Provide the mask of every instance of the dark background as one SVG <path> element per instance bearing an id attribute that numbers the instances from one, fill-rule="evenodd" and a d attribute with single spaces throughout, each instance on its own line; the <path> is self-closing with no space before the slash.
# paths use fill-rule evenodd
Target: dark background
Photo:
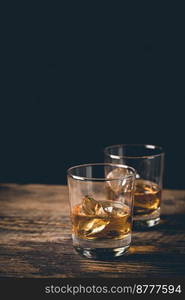
<path id="1" fill-rule="evenodd" d="M 163 146 L 166 154 L 164 186 L 168 188 L 185 188 L 184 177 L 184 106 L 185 97 L 184 86 L 185 62 L 184 23 L 183 8 L 178 5 L 156 3 L 150 4 L 142 2 L 132 4 L 129 8 L 118 3 L 94 2 L 88 5 L 84 2 L 73 1 L 59 7 L 45 4 L 41 7 L 30 5 L 25 6 L 17 4 L 4 9 L 2 47 L 1 113 L 0 182 L 6 182 L 62 184 L 66 182 L 66 171 L 68 167 L 78 164 L 92 162 L 101 162 L 103 158 L 103 148 L 108 145 L 123 143 L 149 143 Z"/>

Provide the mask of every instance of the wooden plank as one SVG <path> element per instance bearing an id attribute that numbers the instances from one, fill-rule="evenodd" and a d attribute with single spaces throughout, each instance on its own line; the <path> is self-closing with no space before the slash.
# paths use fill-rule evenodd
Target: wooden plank
<path id="1" fill-rule="evenodd" d="M 140 232 L 138 231 L 133 233 L 132 247 L 127 255 L 113 261 L 96 261 L 87 259 L 82 257 L 73 250 L 71 238 L 71 226 L 69 216 L 68 193 L 66 186 L 34 185 L 0 184 L 0 277 L 51 277 L 58 278 L 81 277 L 118 277 L 125 278 L 132 277 L 136 278 L 149 277 L 179 277 L 185 275 L 185 269 L 184 265 L 185 257 L 185 191 L 165 190 L 163 194 L 162 217 L 162 222 L 159 226 L 149 230 Z"/>

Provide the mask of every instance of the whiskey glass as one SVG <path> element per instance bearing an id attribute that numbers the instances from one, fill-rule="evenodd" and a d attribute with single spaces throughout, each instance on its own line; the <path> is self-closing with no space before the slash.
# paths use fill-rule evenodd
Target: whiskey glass
<path id="1" fill-rule="evenodd" d="M 105 159 L 105 163 L 110 163 L 127 164 L 132 167 L 136 170 L 136 176 L 134 198 L 134 211 L 133 216 L 134 224 L 134 228 L 143 227 L 152 227 L 160 223 L 160 208 L 161 204 L 162 184 L 163 180 L 164 160 L 164 152 L 162 147 L 157 146 L 153 145 L 135 144 L 123 144 L 119 145 L 108 146 L 104 149 Z"/>
<path id="2" fill-rule="evenodd" d="M 87 164 L 71 167 L 67 172 L 69 195 L 70 210 L 72 226 L 72 235 L 73 245 L 77 252 L 88 258 L 101 259 L 107 259 L 120 256 L 124 254 L 129 249 L 131 241 L 133 206 L 135 175 L 135 170 L 129 166 L 116 164 L 104 163 L 98 163 L 96 164 Z"/>

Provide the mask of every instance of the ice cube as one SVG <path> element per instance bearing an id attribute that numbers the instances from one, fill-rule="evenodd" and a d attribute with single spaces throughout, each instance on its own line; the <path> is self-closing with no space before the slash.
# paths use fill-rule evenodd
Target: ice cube
<path id="1" fill-rule="evenodd" d="M 126 178 L 125 178 L 128 174 L 128 170 L 124 168 L 119 167 L 117 168 L 116 168 L 107 174 L 107 179 L 110 179 L 110 181 L 108 181 L 108 184 L 109 186 L 113 192 L 118 193 L 120 192 L 127 182 Z M 114 179 L 116 180 L 113 180 Z"/>
<path id="2" fill-rule="evenodd" d="M 103 207 L 100 201 L 98 201 L 87 195 L 83 198 L 82 203 L 82 212 L 87 215 L 93 215 L 102 216 L 106 216 L 106 212 L 105 212 Z"/>
<path id="3" fill-rule="evenodd" d="M 104 211 L 110 213 L 108 214 L 112 213 L 112 212 L 114 208 L 111 206 L 106 206 L 108 207 L 104 207 Z"/>
<path id="4" fill-rule="evenodd" d="M 106 201 L 104 204 L 104 211 L 108 213 L 109 216 L 118 217 L 123 217 L 123 216 L 128 214 L 130 210 L 129 211 L 129 207 L 127 205 L 123 205 L 123 203 L 115 203 L 113 200 L 111 204 L 111 201 Z"/>
<path id="5" fill-rule="evenodd" d="M 86 236 L 91 236 L 95 234 L 99 233 L 105 229 L 105 227 L 111 222 L 107 219 L 104 219 L 94 218 L 92 219 L 87 221 L 83 223 L 83 224 L 80 228 L 81 231 L 83 231 L 83 234 Z"/>

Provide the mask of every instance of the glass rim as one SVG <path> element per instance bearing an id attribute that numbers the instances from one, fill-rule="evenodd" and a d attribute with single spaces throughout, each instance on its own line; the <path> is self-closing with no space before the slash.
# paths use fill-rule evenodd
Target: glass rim
<path id="1" fill-rule="evenodd" d="M 114 144 L 116 145 L 111 145 L 104 148 L 104 154 L 112 158 L 117 159 L 123 158 L 132 159 L 148 158 L 152 158 L 157 157 L 163 155 L 165 155 L 165 153 L 163 149 L 163 147 L 157 145 L 147 144 Z M 123 147 L 129 147 L 127 146 L 132 147 L 142 147 L 148 149 L 154 150 L 156 149 L 160 151 L 161 152 L 157 154 L 143 155 L 138 156 L 120 155 L 110 154 L 108 151 L 109 149 Z"/>
<path id="2" fill-rule="evenodd" d="M 124 179 L 135 178 L 136 176 L 136 170 L 132 167 L 127 165 L 110 163 L 90 163 L 88 164 L 83 164 L 74 166 L 67 169 L 67 175 L 72 178 L 76 180 L 87 181 L 105 181 L 103 182 L 110 181 L 114 181 Z M 118 167 L 118 168 L 120 167 L 124 169 L 128 169 L 132 171 L 134 173 L 127 175 L 126 175 L 119 177 L 114 178 L 100 177 L 91 177 L 83 176 L 73 175 L 71 171 L 75 169 L 80 168 L 92 166 L 107 166 L 105 165 L 109 166 Z"/>

